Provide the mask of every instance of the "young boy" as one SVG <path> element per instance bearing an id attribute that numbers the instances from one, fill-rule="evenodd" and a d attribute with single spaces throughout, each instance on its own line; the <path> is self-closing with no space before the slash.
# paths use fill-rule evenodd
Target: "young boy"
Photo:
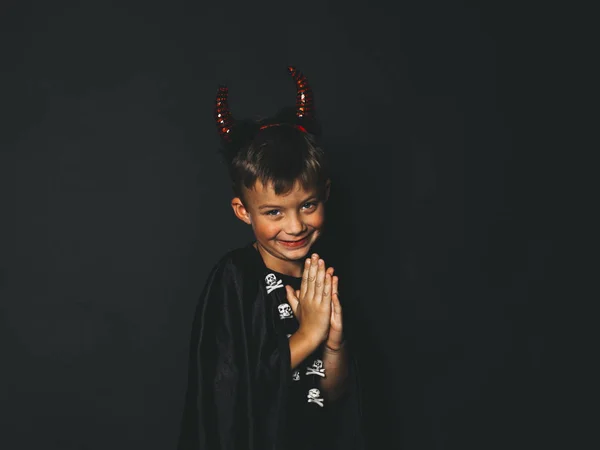
<path id="1" fill-rule="evenodd" d="M 317 130 L 312 103 L 312 92 L 304 76 L 293 68 L 289 69 L 297 84 L 297 106 L 292 116 L 284 112 L 268 121 L 235 123 L 228 109 L 226 88 L 221 88 L 217 97 L 216 117 L 235 196 L 231 203 L 235 216 L 252 227 L 256 242 L 226 254 L 212 271 L 200 298 L 192 330 L 188 386 L 179 445 L 180 450 L 205 450 L 222 449 L 249 450 L 362 448 L 357 374 L 342 334 L 342 311 L 338 296 L 338 278 L 311 249 L 324 231 L 326 203 L 330 186 L 325 156 L 316 143 Z"/>

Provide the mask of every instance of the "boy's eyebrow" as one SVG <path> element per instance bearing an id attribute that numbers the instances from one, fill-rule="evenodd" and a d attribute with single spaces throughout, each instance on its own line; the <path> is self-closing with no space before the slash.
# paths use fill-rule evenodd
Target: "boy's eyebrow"
<path id="1" fill-rule="evenodd" d="M 303 200 L 301 203 L 304 203 L 308 202 L 312 200 L 318 200 L 319 198 L 320 197 L 316 194 L 315 194 L 313 195 L 312 195 Z"/>
<path id="2" fill-rule="evenodd" d="M 258 209 L 260 210 L 268 208 L 281 208 L 281 206 L 275 205 L 261 205 Z"/>
<path id="3" fill-rule="evenodd" d="M 277 209 L 278 208 L 282 208 L 281 205 L 277 205 L 265 204 L 267 205 L 262 205 L 257 208 L 261 210 L 269 208 Z M 300 202 L 301 203 L 303 204 L 312 200 L 318 200 L 318 195 L 315 194 L 308 197 Z"/>

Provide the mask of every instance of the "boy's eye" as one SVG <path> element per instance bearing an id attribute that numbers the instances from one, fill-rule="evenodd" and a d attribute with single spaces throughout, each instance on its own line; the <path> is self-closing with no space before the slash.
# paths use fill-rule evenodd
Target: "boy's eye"
<path id="1" fill-rule="evenodd" d="M 303 208 L 308 209 L 312 208 L 316 206 L 316 202 L 306 202 L 303 206 Z"/>
<path id="2" fill-rule="evenodd" d="M 264 213 L 265 215 L 274 216 L 278 215 L 280 211 L 276 209 L 272 209 L 274 210 L 269 210 Z"/>

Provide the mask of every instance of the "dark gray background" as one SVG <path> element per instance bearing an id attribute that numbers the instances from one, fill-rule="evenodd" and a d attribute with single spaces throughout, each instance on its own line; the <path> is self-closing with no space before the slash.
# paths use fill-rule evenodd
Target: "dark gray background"
<path id="1" fill-rule="evenodd" d="M 266 116 L 295 101 L 294 85 L 284 69 L 292 63 L 309 76 L 334 168 L 331 225 L 352 294 L 346 293 L 364 373 L 367 428 L 373 448 L 440 449 L 535 448 L 559 432 L 547 425 L 554 415 L 544 371 L 544 310 L 538 306 L 553 251 L 545 221 L 549 211 L 539 137 L 552 81 L 537 76 L 554 43 L 542 26 L 533 26 L 538 10 L 506 3 L 477 7 L 459 2 L 428 1 L 415 3 L 283 2 L 145 2 L 105 1 L 5 2 L 0 8 L 1 67 L 0 108 L 0 232 L 0 449 L 169 449 L 175 446 L 186 381 L 188 339 L 195 302 L 210 268 L 225 251 L 246 243 L 251 234 L 230 212 L 227 177 L 216 152 L 218 141 L 212 117 L 216 86 L 227 83 L 235 116 Z"/>

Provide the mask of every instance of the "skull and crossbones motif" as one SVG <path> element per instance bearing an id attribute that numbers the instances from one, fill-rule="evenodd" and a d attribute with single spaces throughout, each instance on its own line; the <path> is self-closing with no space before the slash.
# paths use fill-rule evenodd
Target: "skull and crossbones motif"
<path id="1" fill-rule="evenodd" d="M 313 363 L 312 367 L 307 367 L 307 370 L 306 375 L 317 375 L 323 377 L 325 377 L 325 369 L 323 366 L 323 361 L 319 359 L 316 359 Z"/>
<path id="2" fill-rule="evenodd" d="M 283 286 L 283 284 L 282 280 L 277 280 L 277 279 L 275 275 L 276 274 L 270 273 L 265 277 L 266 287 L 267 293 L 270 294 L 273 290 L 284 287 Z"/>
<path id="3" fill-rule="evenodd" d="M 293 314 L 292 309 L 290 305 L 286 303 L 281 303 L 283 304 L 278 305 L 278 309 L 280 317 L 280 319 L 288 319 L 293 317 Z"/>
<path id="4" fill-rule="evenodd" d="M 292 375 L 292 380 L 295 381 L 299 381 L 300 379 L 300 375 L 299 370 L 295 370 Z"/>
<path id="5" fill-rule="evenodd" d="M 313 388 L 308 391 L 307 399 L 308 397 L 308 403 L 315 403 L 319 405 L 320 407 L 324 407 L 324 399 L 320 397 L 320 393 L 319 389 L 315 388 Z"/>

